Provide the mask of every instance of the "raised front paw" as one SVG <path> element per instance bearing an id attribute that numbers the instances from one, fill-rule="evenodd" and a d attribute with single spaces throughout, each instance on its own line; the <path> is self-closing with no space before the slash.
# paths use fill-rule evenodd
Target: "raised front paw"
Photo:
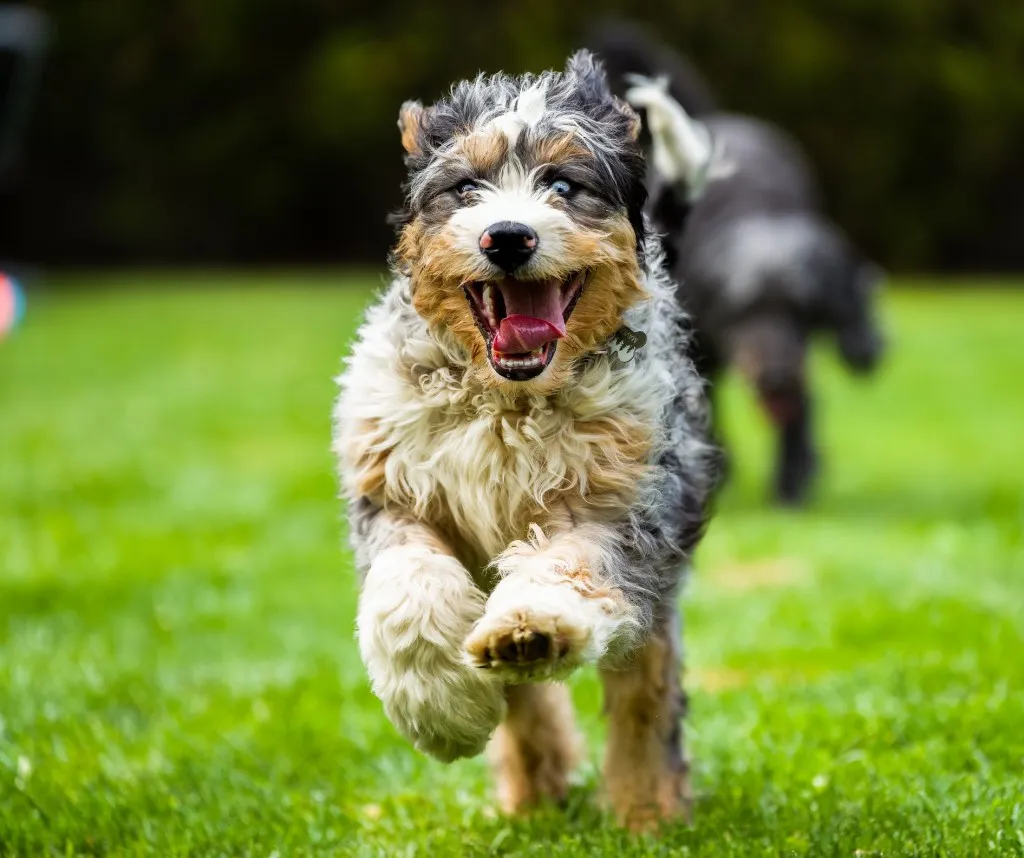
<path id="1" fill-rule="evenodd" d="M 476 668 L 493 672 L 508 682 L 540 681 L 563 677 L 582 664 L 600 658 L 625 616 L 621 601 L 608 593 L 593 593 L 577 586 L 573 579 L 557 568 L 542 575 L 516 573 L 503 579 L 490 597 L 484 615 L 476 624 L 465 641 L 466 662 Z"/>
<path id="2" fill-rule="evenodd" d="M 510 672 L 520 679 L 548 679 L 569 672 L 582 661 L 581 654 L 586 648 L 589 638 L 588 629 L 575 626 L 568 618 L 547 614 L 538 614 L 526 606 L 494 617 L 486 616 L 480 621 L 466 640 L 465 647 L 469 663 L 475 667 Z"/>

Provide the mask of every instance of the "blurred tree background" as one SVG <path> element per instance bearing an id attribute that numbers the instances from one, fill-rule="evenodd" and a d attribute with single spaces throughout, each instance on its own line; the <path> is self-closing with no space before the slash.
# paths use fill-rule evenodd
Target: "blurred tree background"
<path id="1" fill-rule="evenodd" d="M 797 136 L 818 165 L 831 212 L 875 258 L 894 269 L 1024 269 L 1024 4 L 1019 0 L 726 0 L 668 3 L 651 0 L 598 0 L 585 4 L 525 0 L 512 4 L 394 0 L 56 0 L 40 5 L 52 18 L 53 40 L 17 181 L 4 192 L 0 253 L 47 264 L 334 262 L 380 263 L 391 238 L 383 217 L 398 201 L 403 167 L 395 121 L 399 104 L 408 97 L 435 98 L 453 81 L 483 69 L 515 72 L 561 65 L 593 20 L 615 14 L 648 23 L 662 38 L 685 51 L 706 74 L 724 107 L 773 119 Z"/>

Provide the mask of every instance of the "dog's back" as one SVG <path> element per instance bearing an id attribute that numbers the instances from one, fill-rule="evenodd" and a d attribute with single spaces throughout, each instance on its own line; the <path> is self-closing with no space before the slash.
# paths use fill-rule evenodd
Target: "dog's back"
<path id="1" fill-rule="evenodd" d="M 819 207 L 819 193 L 808 163 L 795 141 L 779 128 L 762 120 L 739 115 L 719 113 L 703 119 L 717 145 L 722 166 L 719 177 L 708 185 L 699 205 L 701 217 L 710 222 L 741 216 L 750 212 L 761 212 L 767 214 L 790 214 L 796 212 L 816 212 Z"/>
<path id="2" fill-rule="evenodd" d="M 674 251 L 673 271 L 682 286 L 684 300 L 704 334 L 703 340 L 713 342 L 724 359 L 728 357 L 730 332 L 745 318 L 760 312 L 789 316 L 804 334 L 819 330 L 835 332 L 845 360 L 856 370 L 867 369 L 876 361 L 882 343 L 871 315 L 871 296 L 881 272 L 858 252 L 846 236 L 822 211 L 818 187 L 808 162 L 796 142 L 772 124 L 748 117 L 720 114 L 704 119 L 716 144 L 719 177 L 709 183 L 700 201 L 691 210 L 684 230 L 671 230 L 666 239 Z"/>
<path id="3" fill-rule="evenodd" d="M 715 141 L 718 176 L 708 184 L 699 202 L 692 208 L 683 231 L 668 223 L 666 240 L 675 249 L 673 268 L 683 286 L 686 302 L 697 318 L 697 324 L 713 339 L 718 339 L 736 318 L 759 305 L 790 303 L 793 307 L 810 307 L 825 270 L 844 264 L 845 256 L 840 238 L 826 222 L 819 209 L 819 195 L 810 168 L 795 142 L 779 129 L 761 120 L 719 113 L 704 120 Z M 660 194 L 674 194 L 672 187 L 662 187 Z"/>
<path id="4" fill-rule="evenodd" d="M 649 210 L 655 229 L 664 235 L 667 262 L 680 286 L 682 301 L 695 320 L 701 368 L 711 373 L 728 360 L 730 331 L 743 318 L 769 309 L 791 317 L 805 333 L 819 328 L 836 332 L 844 356 L 854 369 L 868 368 L 878 357 L 881 341 L 871 318 L 872 285 L 881 271 L 862 256 L 824 212 L 814 171 L 798 143 L 780 128 L 757 118 L 721 112 L 710 87 L 690 61 L 629 22 L 606 23 L 591 33 L 591 44 L 606 60 L 616 85 L 624 87 L 632 73 L 667 78 L 669 92 L 690 114 L 699 118 L 712 134 L 716 153 L 709 180 L 700 199 L 692 204 L 682 199 L 678 188 L 653 172 L 649 178 Z"/>

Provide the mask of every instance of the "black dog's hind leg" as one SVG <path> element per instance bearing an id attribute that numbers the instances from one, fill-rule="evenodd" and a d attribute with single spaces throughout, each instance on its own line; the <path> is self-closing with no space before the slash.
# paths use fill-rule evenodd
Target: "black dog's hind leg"
<path id="1" fill-rule="evenodd" d="M 818 467 L 818 456 L 813 436 L 811 400 L 807 392 L 803 390 L 799 397 L 799 406 L 779 428 L 774 489 L 776 500 L 784 505 L 800 505 L 806 500 Z"/>

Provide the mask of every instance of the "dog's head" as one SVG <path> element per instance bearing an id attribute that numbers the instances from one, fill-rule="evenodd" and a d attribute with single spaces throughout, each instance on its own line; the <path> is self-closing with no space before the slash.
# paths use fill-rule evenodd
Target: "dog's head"
<path id="1" fill-rule="evenodd" d="M 429 107 L 407 101 L 398 120 L 410 175 L 395 261 L 410 279 L 414 307 L 433 329 L 461 344 L 484 384 L 545 393 L 563 384 L 575 359 L 602 346 L 620 327 L 624 311 L 644 296 L 643 273 L 644 158 L 636 140 L 640 123 L 631 108 L 611 94 L 602 68 L 588 52 L 576 53 L 563 72 L 513 78 L 501 74 L 456 84 L 449 97 Z"/>

